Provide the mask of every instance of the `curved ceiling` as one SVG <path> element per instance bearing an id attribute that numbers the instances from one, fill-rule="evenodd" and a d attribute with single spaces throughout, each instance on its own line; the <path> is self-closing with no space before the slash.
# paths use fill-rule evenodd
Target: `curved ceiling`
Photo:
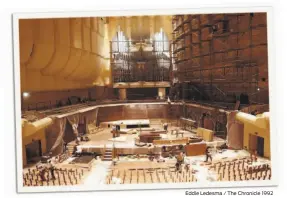
<path id="1" fill-rule="evenodd" d="M 106 32 L 107 26 L 100 18 L 65 18 L 61 19 L 19 19 L 20 55 L 21 87 L 21 91 L 38 91 L 70 89 L 74 89 L 92 86 L 95 84 L 102 85 L 106 78 L 110 78 L 109 63 L 108 59 L 109 55 L 108 47 L 102 47 L 105 46 L 104 42 L 108 40 Z"/>

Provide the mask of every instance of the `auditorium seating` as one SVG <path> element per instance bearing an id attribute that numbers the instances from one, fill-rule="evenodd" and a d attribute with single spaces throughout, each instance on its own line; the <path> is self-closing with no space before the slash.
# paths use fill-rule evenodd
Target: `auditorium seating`
<path id="1" fill-rule="evenodd" d="M 23 174 L 23 186 L 48 186 L 69 185 L 74 185 L 79 184 L 81 183 L 83 179 L 89 171 L 88 169 L 78 168 L 74 168 L 70 169 L 66 168 L 56 168 L 54 172 L 55 178 L 56 179 L 52 179 L 52 177 L 51 172 L 47 169 L 40 168 L 36 166 L 36 168 L 28 169 L 28 171 Z M 40 175 L 42 170 L 44 170 L 44 182 L 41 178 Z"/>
<path id="2" fill-rule="evenodd" d="M 187 170 L 188 169 L 183 168 L 181 173 L 177 171 L 176 171 L 174 166 L 170 166 L 172 167 L 160 168 L 148 168 L 126 169 L 122 170 L 116 169 L 112 169 L 106 179 L 106 184 L 112 184 L 113 182 L 113 178 L 118 178 L 120 182 L 120 184 L 133 184 L 154 183 L 169 183 L 190 182 L 196 182 L 197 180 L 195 176 L 193 171 L 191 169 Z"/>
<path id="3" fill-rule="evenodd" d="M 216 162 L 209 165 L 209 170 L 212 171 L 216 172 L 218 175 L 218 179 L 222 181 L 233 181 L 254 180 L 270 180 L 271 178 L 271 169 L 270 165 L 267 164 L 255 165 L 252 164 L 250 159 L 248 158 L 240 158 L 242 159 L 237 159 L 222 161 Z"/>

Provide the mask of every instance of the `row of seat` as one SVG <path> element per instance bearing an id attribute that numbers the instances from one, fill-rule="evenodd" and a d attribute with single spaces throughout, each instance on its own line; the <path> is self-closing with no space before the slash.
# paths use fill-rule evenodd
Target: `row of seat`
<path id="1" fill-rule="evenodd" d="M 117 178 L 120 184 L 129 184 L 150 183 L 169 183 L 190 182 L 196 182 L 197 180 L 192 170 L 183 168 L 180 172 L 175 170 L 175 167 L 170 167 L 168 168 L 150 168 L 128 169 L 122 169 L 124 170 L 115 169 L 111 170 L 109 175 L 107 176 L 106 181 L 107 184 L 111 184 L 114 182 L 114 178 Z"/>
<path id="2" fill-rule="evenodd" d="M 219 180 L 228 181 L 232 181 L 253 180 L 270 180 L 271 178 L 271 168 L 268 164 L 254 165 L 249 158 L 243 158 L 241 159 L 237 159 L 222 161 L 214 163 L 209 164 L 208 167 L 209 170 L 215 172 L 218 176 Z"/>
<path id="3" fill-rule="evenodd" d="M 42 186 L 63 185 L 72 185 L 79 184 L 82 180 L 84 176 L 88 171 L 88 170 L 81 168 L 75 168 L 71 169 L 63 168 L 55 169 L 54 172 L 54 179 L 52 173 L 49 168 L 41 167 L 42 168 L 37 167 L 33 169 L 28 169 L 28 171 L 27 172 L 23 174 L 23 186 Z"/>

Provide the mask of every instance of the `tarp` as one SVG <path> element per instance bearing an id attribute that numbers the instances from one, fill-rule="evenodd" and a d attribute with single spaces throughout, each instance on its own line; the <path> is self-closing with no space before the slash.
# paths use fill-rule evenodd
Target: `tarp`
<path id="1" fill-rule="evenodd" d="M 76 137 L 77 135 L 78 137 L 78 133 L 79 117 L 80 117 L 79 114 L 73 114 L 75 115 L 71 115 L 67 117 L 67 119 L 71 125 L 74 133 Z"/>
<path id="2" fill-rule="evenodd" d="M 53 153 L 53 155 L 56 155 L 62 152 L 63 144 L 63 140 L 66 124 L 66 118 L 55 118 L 53 124 L 49 126 L 46 130 L 47 147 L 47 151 Z"/>

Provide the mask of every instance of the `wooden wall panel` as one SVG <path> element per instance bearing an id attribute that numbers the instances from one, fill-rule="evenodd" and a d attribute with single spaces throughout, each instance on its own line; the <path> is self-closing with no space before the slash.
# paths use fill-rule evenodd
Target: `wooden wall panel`
<path id="1" fill-rule="evenodd" d="M 146 105 L 147 111 L 147 117 L 150 118 L 159 119 L 166 118 L 166 110 L 167 106 L 165 105 Z"/>
<path id="2" fill-rule="evenodd" d="M 243 149 L 243 141 L 244 129 L 244 125 L 240 123 L 236 122 L 230 122 L 228 125 L 228 132 L 227 137 L 228 137 L 227 141 L 227 145 L 232 148 L 235 149 Z"/>
<path id="3" fill-rule="evenodd" d="M 243 16 L 239 16 L 239 24 L 238 22 L 239 31 L 245 31 L 249 29 L 249 18 L 250 14 L 243 14 Z"/>
<path id="4" fill-rule="evenodd" d="M 206 144 L 204 143 L 200 143 L 196 144 L 186 145 L 185 148 L 186 156 L 193 156 L 204 155 L 206 151 Z"/>
<path id="5" fill-rule="evenodd" d="M 137 105 L 124 105 L 123 108 L 124 119 L 145 119 L 149 118 L 147 116 L 147 112 L 146 105 L 142 104 L 144 105 L 139 104 L 141 105 L 135 104 Z"/>
<path id="6" fill-rule="evenodd" d="M 109 107 L 100 107 L 98 111 L 98 122 L 112 121 L 116 120 L 120 120 L 124 119 L 123 114 L 123 106 L 113 106 Z"/>
<path id="7" fill-rule="evenodd" d="M 196 32 L 192 32 L 191 36 L 192 34 L 192 43 L 198 43 L 200 41 L 199 34 Z"/>
<path id="8" fill-rule="evenodd" d="M 261 28 L 257 28 L 253 30 L 252 31 L 252 44 L 255 45 L 266 43 L 267 43 L 267 31 L 265 27 L 259 27 Z"/>
<path id="9" fill-rule="evenodd" d="M 209 40 L 211 38 L 211 34 L 210 27 L 206 27 L 202 29 L 201 30 L 201 39 L 204 40 Z"/>

